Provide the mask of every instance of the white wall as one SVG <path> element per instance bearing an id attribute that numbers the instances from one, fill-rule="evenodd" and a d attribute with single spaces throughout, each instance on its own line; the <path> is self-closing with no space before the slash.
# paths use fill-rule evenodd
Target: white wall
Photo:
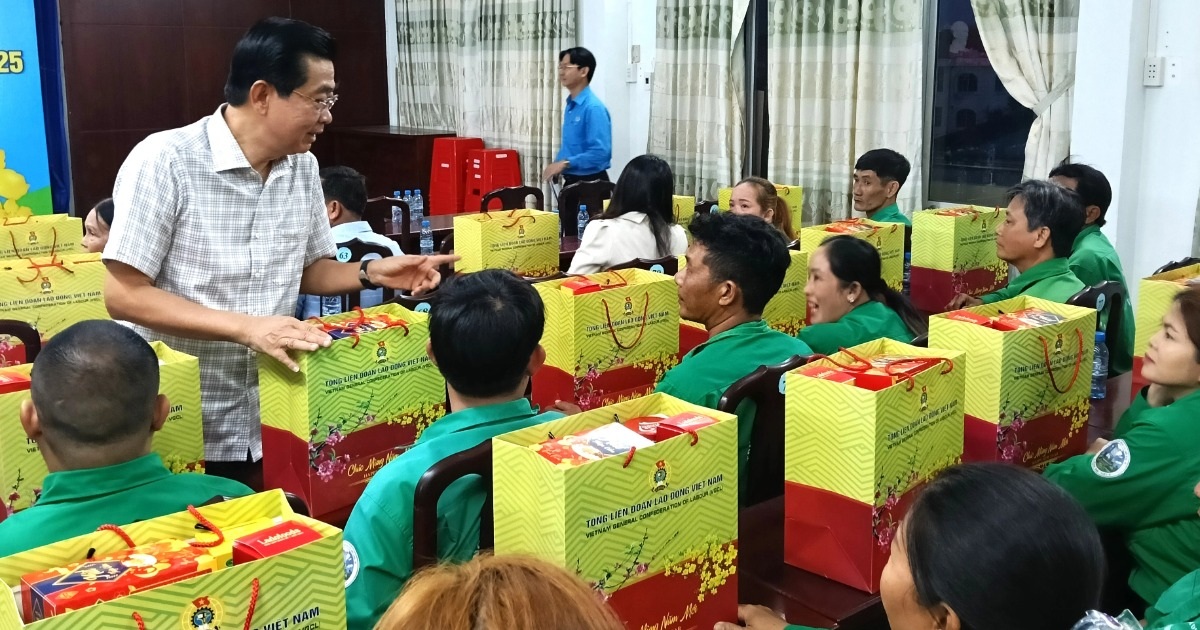
<path id="1" fill-rule="evenodd" d="M 1114 199 L 1104 231 L 1115 242 L 1136 298 L 1137 281 L 1165 262 L 1191 255 L 1197 200 L 1200 195 L 1200 156 L 1194 148 L 1200 140 L 1200 120 L 1195 111 L 1200 99 L 1200 39 L 1186 26 L 1200 24 L 1200 3 L 1195 0 L 1165 0 L 1130 2 L 1126 0 L 1084 0 L 1081 4 L 1072 129 L 1072 153 L 1078 160 L 1094 165 L 1107 175 L 1114 186 Z M 1143 63 L 1149 49 L 1152 55 L 1165 57 L 1166 69 L 1163 87 L 1143 87 Z"/>
<path id="2" fill-rule="evenodd" d="M 596 78 L 591 87 L 608 108 L 613 122 L 613 156 L 609 176 L 615 181 L 628 161 L 646 151 L 649 131 L 650 75 L 653 68 L 655 45 L 656 3 L 652 0 L 579 0 L 577 14 L 580 45 L 589 49 L 597 58 Z M 640 62 L 636 66 L 633 82 L 628 82 L 632 45 L 640 45 Z"/>

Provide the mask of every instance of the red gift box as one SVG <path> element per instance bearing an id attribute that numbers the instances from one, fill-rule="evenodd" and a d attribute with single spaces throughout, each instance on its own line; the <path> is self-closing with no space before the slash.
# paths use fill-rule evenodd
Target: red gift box
<path id="1" fill-rule="evenodd" d="M 248 562 L 273 556 L 298 548 L 308 543 L 321 540 L 323 535 L 306 525 L 293 520 L 281 523 L 234 540 L 232 549 L 234 566 Z"/>

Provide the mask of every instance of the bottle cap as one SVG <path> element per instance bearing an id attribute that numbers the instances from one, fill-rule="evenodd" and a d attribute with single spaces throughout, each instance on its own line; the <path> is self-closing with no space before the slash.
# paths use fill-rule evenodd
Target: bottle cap
<path id="1" fill-rule="evenodd" d="M 424 219 L 423 221 L 422 219 L 421 226 L 422 228 L 426 228 L 430 227 L 430 222 L 428 219 Z"/>
<path id="2" fill-rule="evenodd" d="M 1095 340 L 1098 342 L 1104 342 L 1106 339 L 1106 335 L 1104 331 L 1097 331 L 1095 335 Z"/>

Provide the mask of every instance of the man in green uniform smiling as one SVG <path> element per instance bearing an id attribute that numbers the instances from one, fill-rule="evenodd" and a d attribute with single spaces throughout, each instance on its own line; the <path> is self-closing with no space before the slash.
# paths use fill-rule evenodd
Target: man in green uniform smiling
<path id="1" fill-rule="evenodd" d="M 1119 338 L 1111 342 L 1110 377 L 1132 370 L 1132 357 L 1135 332 L 1134 314 L 1128 291 L 1129 287 L 1123 274 L 1121 262 L 1112 244 L 1100 229 L 1105 223 L 1105 216 L 1112 199 L 1112 190 L 1107 178 L 1098 170 L 1088 165 L 1074 164 L 1064 161 L 1051 171 L 1050 179 L 1056 183 L 1077 192 L 1081 197 L 1085 206 L 1085 225 L 1074 242 L 1069 262 L 1070 269 L 1085 284 L 1091 286 L 1107 281 L 1117 281 L 1126 289 Z"/>
<path id="2" fill-rule="evenodd" d="M 29 439 L 36 441 L 50 473 L 43 481 L 41 496 L 35 505 L 0 522 L 0 558 L 90 532 L 105 524 L 124 525 L 177 512 L 219 497 L 237 497 L 251 494 L 253 490 L 236 481 L 195 473 L 171 474 L 158 455 L 150 452 L 153 434 L 162 428 L 169 414 L 170 402 L 159 391 L 159 361 L 150 345 L 130 329 L 111 321 L 91 320 L 72 325 L 55 336 L 37 357 L 32 370 L 31 399 L 23 402 L 19 418 Z"/>
<path id="3" fill-rule="evenodd" d="M 866 152 L 856 161 L 853 174 L 853 204 L 856 211 L 865 213 L 869 220 L 887 223 L 899 223 L 911 227 L 911 220 L 899 210 L 897 202 L 897 197 L 910 172 L 910 164 L 906 158 L 897 152 L 890 149 L 875 149 Z"/>
<path id="4" fill-rule="evenodd" d="M 1006 287 L 978 298 L 963 294 L 957 295 L 948 306 L 948 310 L 991 303 L 1023 295 L 1064 303 L 1086 286 L 1071 270 L 1068 263 L 1072 245 L 1083 227 L 1084 219 L 1083 203 L 1078 194 L 1054 183 L 1040 180 L 1028 180 L 1013 187 L 1006 193 L 1007 217 L 996 229 L 998 257 L 1016 267 L 1021 274 Z"/>
<path id="5" fill-rule="evenodd" d="M 472 448 L 496 436 L 561 417 L 559 412 L 538 413 L 524 396 L 530 378 L 545 362 L 545 352 L 539 343 L 544 329 L 544 304 L 535 289 L 509 271 L 487 270 L 455 278 L 440 289 L 430 316 L 429 355 L 446 379 L 451 412 L 425 429 L 412 448 L 382 468 L 370 482 L 354 508 L 344 532 L 347 581 L 347 613 L 349 630 L 371 630 L 413 573 L 413 503 L 416 484 L 429 467 L 450 456 Z M 443 493 L 438 506 L 439 559 L 464 562 L 477 552 L 481 511 L 487 492 L 476 476 L 456 481 Z"/>
<path id="6" fill-rule="evenodd" d="M 686 264 L 675 277 L 679 290 L 681 317 L 704 325 L 711 337 L 683 357 L 681 363 L 667 372 L 655 390 L 697 405 L 715 409 L 722 395 L 736 381 L 764 365 L 778 364 L 795 355 L 811 355 L 811 349 L 802 341 L 769 328 L 761 318 L 762 310 L 782 285 L 790 260 L 786 245 L 779 231 L 758 217 L 720 213 L 695 215 L 689 229 L 694 239 L 686 254 Z M 736 410 L 739 423 L 739 484 L 744 492 L 747 480 L 745 472 L 751 448 L 750 440 L 756 410 L 752 401 L 744 401 Z"/>

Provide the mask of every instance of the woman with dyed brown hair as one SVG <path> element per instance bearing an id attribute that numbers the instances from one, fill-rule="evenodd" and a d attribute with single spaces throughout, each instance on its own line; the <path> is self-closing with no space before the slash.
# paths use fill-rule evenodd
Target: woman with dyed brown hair
<path id="1" fill-rule="evenodd" d="M 482 555 L 460 565 L 444 564 L 421 571 L 407 585 L 376 626 L 376 630 L 590 630 L 624 630 L 624 625 L 594 591 L 569 572 L 557 566 L 532 557 Z"/>
<path id="2" fill-rule="evenodd" d="M 781 231 L 789 242 L 796 240 L 797 236 L 792 224 L 791 210 L 770 181 L 759 177 L 748 177 L 737 184 L 732 190 L 730 204 L 730 211 L 735 214 L 752 215 L 761 217 Z"/>

